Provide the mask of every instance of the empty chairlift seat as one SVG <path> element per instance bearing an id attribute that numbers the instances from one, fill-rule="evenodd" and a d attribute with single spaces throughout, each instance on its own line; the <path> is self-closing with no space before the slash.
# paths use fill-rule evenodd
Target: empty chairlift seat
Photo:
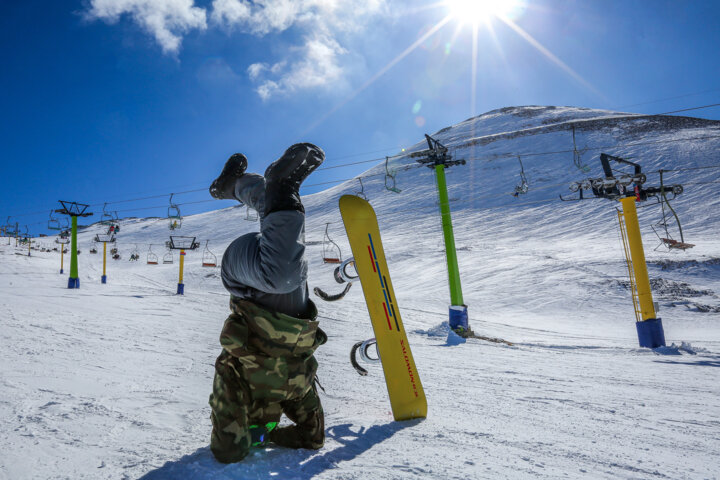
<path id="1" fill-rule="evenodd" d="M 208 248 L 209 239 L 206 243 L 205 248 L 203 252 L 202 265 L 204 267 L 217 267 L 217 258 Z"/>
<path id="2" fill-rule="evenodd" d="M 147 264 L 152 265 L 157 265 L 158 263 L 158 256 L 153 252 L 152 251 L 152 247 L 150 244 L 149 250 L 147 254 Z"/>

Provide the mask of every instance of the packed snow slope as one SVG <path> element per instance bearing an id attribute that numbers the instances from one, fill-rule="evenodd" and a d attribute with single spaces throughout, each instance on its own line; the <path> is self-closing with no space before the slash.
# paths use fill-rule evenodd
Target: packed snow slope
<path id="1" fill-rule="evenodd" d="M 720 208 L 718 196 L 720 165 L 720 122 L 683 117 L 662 117 L 565 107 L 515 107 L 489 112 L 435 133 L 434 137 L 467 163 L 446 170 L 464 298 L 474 332 L 511 341 L 513 346 L 474 339 L 452 347 L 447 342 L 448 283 L 434 174 L 409 154 L 426 148 L 424 141 L 362 174 L 362 190 L 376 210 L 399 306 L 429 405 L 428 419 L 394 423 L 380 366 L 366 365 L 371 374 L 361 378 L 349 364 L 349 351 L 353 343 L 373 336 L 359 284 L 339 303 L 316 300 L 329 342 L 318 351 L 327 440 L 322 450 L 257 449 L 240 464 L 224 465 L 215 462 L 208 448 L 211 427 L 207 402 L 228 300 L 216 268 L 201 266 L 205 241 L 218 258 L 232 239 L 258 228 L 241 205 L 185 218 L 178 234 L 196 236 L 203 246 L 185 257 L 185 296 L 175 295 L 179 263 L 162 264 L 168 219 L 123 219 L 118 242 L 121 260 L 108 260 L 108 284 L 101 284 L 102 258 L 88 252 L 101 226 L 92 224 L 79 233 L 80 290 L 67 290 L 68 256 L 61 276 L 58 252 L 16 248 L 14 239 L 0 238 L 0 479 L 245 479 L 262 478 L 309 479 L 628 478 L 720 478 Z M 617 202 L 602 199 L 562 203 L 571 182 L 602 176 L 599 153 L 620 156 L 641 164 L 650 185 L 659 185 L 659 169 L 665 183 L 682 184 L 686 192 L 670 202 L 681 221 L 685 241 L 697 246 L 684 252 L 665 249 L 652 227 L 666 237 L 659 205 L 649 200 L 639 211 L 654 298 L 659 306 L 669 347 L 654 350 L 638 348 L 634 315 L 616 217 Z M 356 179 L 306 198 L 309 283 L 333 294 L 342 288 L 332 280 L 333 266 L 322 263 L 325 228 L 347 258 L 349 251 L 337 205 L 340 196 L 362 191 Z M 511 195 L 521 182 L 521 162 L 529 188 L 526 194 Z M 146 264 L 149 248 L 161 258 L 158 265 Z M 677 240 L 680 235 L 673 217 L 667 232 Z M 127 261 L 132 252 L 139 253 L 140 261 Z M 38 246 L 55 246 L 49 237 Z"/>

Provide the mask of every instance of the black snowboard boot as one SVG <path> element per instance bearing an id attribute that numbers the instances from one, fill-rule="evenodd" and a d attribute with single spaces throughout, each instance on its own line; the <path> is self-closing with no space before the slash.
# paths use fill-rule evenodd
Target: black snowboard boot
<path id="1" fill-rule="evenodd" d="M 286 150 L 284 154 L 267 168 L 264 175 L 266 180 L 265 193 L 265 215 L 282 210 L 292 210 L 304 212 L 304 208 L 300 200 L 299 191 L 300 186 L 307 176 L 320 166 L 324 160 L 324 152 L 318 147 L 309 143 L 300 143 L 292 146 Z"/>
<path id="2" fill-rule="evenodd" d="M 235 199 L 234 193 L 236 180 L 242 176 L 245 172 L 247 167 L 247 159 L 243 154 L 237 153 L 231 156 L 227 161 L 220 175 L 214 180 L 209 189 L 210 194 L 213 198 L 220 199 Z"/>

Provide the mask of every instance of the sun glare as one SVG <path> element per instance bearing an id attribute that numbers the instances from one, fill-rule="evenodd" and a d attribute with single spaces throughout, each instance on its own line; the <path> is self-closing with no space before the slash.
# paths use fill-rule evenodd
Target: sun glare
<path id="1" fill-rule="evenodd" d="M 449 9 L 452 16 L 461 23 L 468 23 L 476 25 L 482 22 L 487 22 L 493 17 L 505 17 L 510 16 L 523 4 L 522 0 L 446 0 L 445 2 Z"/>

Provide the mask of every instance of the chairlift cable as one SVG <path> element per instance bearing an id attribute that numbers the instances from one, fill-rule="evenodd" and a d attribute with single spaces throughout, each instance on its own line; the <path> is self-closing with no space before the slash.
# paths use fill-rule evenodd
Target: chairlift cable
<path id="1" fill-rule="evenodd" d="M 646 145 L 667 143 L 682 142 L 720 138 L 720 135 L 708 135 L 708 136 L 674 139 L 668 139 L 645 142 L 639 142 L 597 147 L 588 147 L 587 150 L 600 150 L 612 148 L 614 149 L 626 147 L 642 146 Z M 574 150 L 557 150 L 559 151 L 535 152 L 522 153 L 526 157 L 558 154 L 567 153 L 572 153 Z M 709 168 L 720 168 L 720 165 L 709 165 L 707 166 L 693 167 L 670 169 L 664 170 L 667 172 L 691 171 Z M 502 158 L 516 156 L 517 154 L 506 153 L 494 155 L 490 158 L 484 157 L 470 157 L 469 160 L 480 160 L 491 161 Z M 160 198 L 168 195 L 164 194 L 103 203 L 108 204 L 126 203 L 153 198 Z M 346 179 L 329 182 L 324 182 L 306 186 L 317 186 L 336 183 L 341 183 L 353 179 Z M 140 208 L 121 210 L 125 212 L 145 210 L 153 209 L 162 207 L 140 207 Z M 193 202 L 186 202 L 177 205 L 186 205 L 213 202 L 215 200 L 204 200 Z M 39 211 L 14 215 L 14 217 L 38 215 L 44 213 Z M 181 194 L 205 191 L 205 188 L 177 192 L 176 194 Z M 357 162 L 353 162 L 348 164 L 333 166 L 335 168 L 357 164 Z M 392 157 L 399 157 L 408 156 L 407 152 Z M 720 104 L 715 104 L 702 107 L 697 107 L 694 109 L 702 108 L 706 108 Z M 463 145 L 452 147 L 455 149 L 463 148 Z M 364 176 L 366 178 L 379 175 Z M 92 204 L 92 206 L 98 206 L 102 204 Z M 369 160 L 362 163 L 369 163 Z"/>
<path id="2" fill-rule="evenodd" d="M 708 93 L 716 92 L 720 91 L 720 89 L 711 89 L 702 91 L 670 97 L 649 101 L 633 104 L 616 107 L 610 108 L 610 110 L 619 110 L 627 108 L 633 107 L 666 101 L 689 97 L 703 94 Z"/>
<path id="3" fill-rule="evenodd" d="M 666 115 L 670 114 L 703 109 L 715 107 L 720 106 L 720 103 L 715 103 L 717 104 L 712 104 L 701 106 L 683 109 L 667 112 L 665 112 L 657 114 L 652 114 L 655 115 Z"/>

